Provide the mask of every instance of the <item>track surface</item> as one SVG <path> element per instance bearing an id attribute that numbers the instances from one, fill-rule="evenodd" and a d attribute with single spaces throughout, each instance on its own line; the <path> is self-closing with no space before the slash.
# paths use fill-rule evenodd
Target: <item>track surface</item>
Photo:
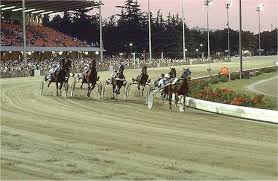
<path id="1" fill-rule="evenodd" d="M 278 97 L 277 87 L 278 81 L 278 76 L 276 76 L 270 79 L 264 80 L 262 80 L 257 82 L 249 86 L 248 89 L 256 93 L 257 93 L 274 97 Z"/>
<path id="2" fill-rule="evenodd" d="M 170 114 L 167 104 L 158 103 L 153 111 L 148 111 L 143 98 L 134 95 L 129 100 L 89 99 L 82 97 L 75 98 L 53 97 L 50 90 L 47 96 L 39 96 L 39 78 L 1 79 L 1 151 L 1 179 L 116 179 L 229 179 L 265 180 L 277 178 L 277 165 L 276 161 L 277 155 L 277 126 L 259 123 L 188 109 L 183 113 L 175 112 Z M 103 78 L 110 73 L 103 73 Z"/>

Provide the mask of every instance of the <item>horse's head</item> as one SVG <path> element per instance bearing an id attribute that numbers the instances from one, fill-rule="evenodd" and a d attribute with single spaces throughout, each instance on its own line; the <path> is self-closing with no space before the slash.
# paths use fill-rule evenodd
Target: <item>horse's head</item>
<path id="1" fill-rule="evenodd" d="M 94 58 L 91 62 L 90 67 L 96 67 L 96 60 Z"/>
<path id="2" fill-rule="evenodd" d="M 147 74 L 147 66 L 145 64 L 142 68 L 142 74 Z"/>
<path id="3" fill-rule="evenodd" d="M 189 68 L 185 68 L 187 69 L 184 69 L 184 71 L 181 77 L 183 79 L 190 80 L 191 78 L 191 70 Z"/>
<path id="4" fill-rule="evenodd" d="M 122 74 L 123 74 L 123 73 L 125 69 L 125 68 L 123 64 L 121 64 L 119 68 L 119 73 Z"/>
<path id="5" fill-rule="evenodd" d="M 170 73 L 169 71 L 170 78 L 176 78 L 176 69 L 174 68 L 170 68 Z"/>

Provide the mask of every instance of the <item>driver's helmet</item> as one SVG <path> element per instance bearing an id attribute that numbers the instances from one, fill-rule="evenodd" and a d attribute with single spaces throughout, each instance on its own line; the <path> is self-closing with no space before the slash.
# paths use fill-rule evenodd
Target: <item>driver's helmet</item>
<path id="1" fill-rule="evenodd" d="M 164 77 L 168 79 L 170 78 L 170 75 L 169 74 L 165 74 L 165 76 Z"/>

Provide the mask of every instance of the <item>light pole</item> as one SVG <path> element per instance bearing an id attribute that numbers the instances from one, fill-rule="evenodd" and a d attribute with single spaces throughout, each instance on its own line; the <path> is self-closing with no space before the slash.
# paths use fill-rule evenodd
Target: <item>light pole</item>
<path id="1" fill-rule="evenodd" d="M 211 6 L 213 1 L 214 0 L 205 0 L 204 3 L 206 7 L 207 5 L 207 31 L 208 45 L 208 60 L 210 60 L 210 39 L 209 24 L 209 6 Z"/>
<path id="2" fill-rule="evenodd" d="M 201 56 L 203 60 L 203 44 L 200 44 L 201 50 Z"/>
<path id="3" fill-rule="evenodd" d="M 153 60 L 152 59 L 152 44 L 151 29 L 151 19 L 150 4 L 150 0 L 148 0 L 148 20 L 149 34 L 149 61 Z"/>
<path id="4" fill-rule="evenodd" d="M 232 1 L 228 1 L 225 6 L 227 10 L 227 22 L 228 36 L 228 60 L 230 60 L 230 29 L 229 14 L 229 9 L 230 9 L 232 5 Z"/>
<path id="5" fill-rule="evenodd" d="M 239 25 L 240 23 L 239 28 L 239 47 L 240 63 L 240 79 L 242 79 L 243 70 L 242 61 L 242 4 L 241 0 L 239 0 Z"/>
<path id="6" fill-rule="evenodd" d="M 132 51 L 133 43 L 130 43 L 129 46 L 130 46 L 131 56 L 133 55 L 133 49 Z"/>
<path id="7" fill-rule="evenodd" d="M 256 9 L 256 10 L 258 13 L 259 28 L 259 36 L 258 34 L 259 38 L 259 56 L 261 56 L 261 31 L 260 24 L 261 18 L 260 17 L 260 13 L 263 9 L 264 8 L 264 4 L 262 3 L 258 5 Z"/>
<path id="8" fill-rule="evenodd" d="M 185 63 L 186 57 L 185 48 L 186 50 L 185 43 L 185 22 L 184 7 L 184 0 L 182 0 L 182 16 L 183 22 L 182 20 L 183 26 L 183 60 Z"/>
<path id="9" fill-rule="evenodd" d="M 22 14 L 23 30 L 23 61 L 26 65 L 27 63 L 27 59 L 26 48 L 27 44 L 26 37 L 26 23 L 25 8 L 25 0 L 22 0 Z"/>
<path id="10" fill-rule="evenodd" d="M 103 44 L 102 29 L 102 4 L 101 0 L 99 0 L 99 20 L 100 34 L 100 61 L 103 62 Z"/>

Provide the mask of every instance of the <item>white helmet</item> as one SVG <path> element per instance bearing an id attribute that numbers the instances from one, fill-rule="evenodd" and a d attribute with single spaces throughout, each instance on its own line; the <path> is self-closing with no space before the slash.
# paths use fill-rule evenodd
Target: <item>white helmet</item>
<path id="1" fill-rule="evenodd" d="M 170 75 L 169 74 L 165 74 L 164 78 L 165 77 L 166 78 L 170 78 Z"/>

